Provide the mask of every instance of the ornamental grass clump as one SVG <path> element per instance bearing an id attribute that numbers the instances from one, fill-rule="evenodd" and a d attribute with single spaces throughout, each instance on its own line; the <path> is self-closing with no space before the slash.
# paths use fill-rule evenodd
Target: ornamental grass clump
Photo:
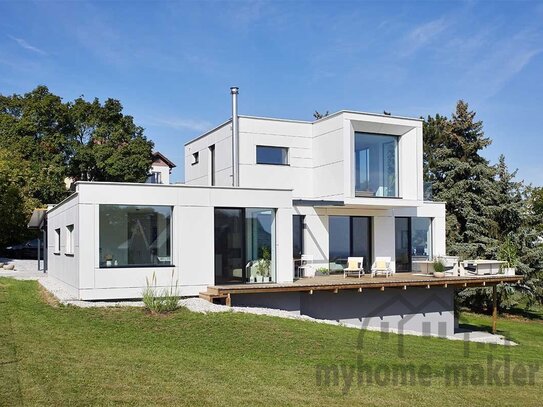
<path id="1" fill-rule="evenodd" d="M 171 312 L 177 309 L 179 301 L 178 286 L 178 280 L 174 281 L 174 274 L 172 270 L 172 281 L 169 288 L 163 288 L 161 291 L 157 286 L 156 275 L 154 271 L 150 282 L 146 277 L 146 287 L 142 293 L 143 301 L 147 310 L 153 314 L 158 314 Z"/>

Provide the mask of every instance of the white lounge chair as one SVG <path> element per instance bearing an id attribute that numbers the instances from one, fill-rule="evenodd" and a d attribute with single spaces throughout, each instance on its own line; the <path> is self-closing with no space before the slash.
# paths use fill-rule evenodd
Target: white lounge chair
<path id="1" fill-rule="evenodd" d="M 359 279 L 364 273 L 363 266 L 363 262 L 364 258 L 362 257 L 348 257 L 347 266 L 347 267 L 343 269 L 344 274 L 344 278 L 345 278 L 349 275 L 357 275 Z"/>
<path id="2" fill-rule="evenodd" d="M 298 269 L 300 276 L 305 277 L 314 277 L 315 275 L 315 268 L 313 264 L 313 255 L 302 255 L 301 258 L 301 263 Z"/>
<path id="3" fill-rule="evenodd" d="M 463 262 L 463 268 L 467 274 L 478 275 L 494 275 L 499 273 L 500 269 L 506 262 L 502 261 L 494 260 L 467 260 Z"/>
<path id="4" fill-rule="evenodd" d="M 373 277 L 377 275 L 385 275 L 385 277 L 389 277 L 388 276 L 393 274 L 391 266 L 391 257 L 376 257 L 371 269 L 371 277 Z"/>
<path id="5" fill-rule="evenodd" d="M 443 264 L 445 268 L 445 273 L 446 275 L 459 276 L 460 274 L 459 261 L 459 257 L 455 256 L 439 256 L 438 258 Z"/>

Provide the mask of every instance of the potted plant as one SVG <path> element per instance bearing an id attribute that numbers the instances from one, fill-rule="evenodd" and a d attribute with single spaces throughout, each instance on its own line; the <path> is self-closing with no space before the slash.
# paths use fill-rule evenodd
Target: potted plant
<path id="1" fill-rule="evenodd" d="M 105 257 L 106 265 L 106 267 L 111 267 L 113 263 L 113 256 L 111 254 L 107 254 Z"/>
<path id="2" fill-rule="evenodd" d="M 515 275 L 516 269 L 516 265 L 518 261 L 518 257 L 517 250 L 515 246 L 509 237 L 507 237 L 504 243 L 500 247 L 498 251 L 498 260 L 506 262 L 500 268 L 499 274 L 511 275 Z"/>
<path id="3" fill-rule="evenodd" d="M 325 276 L 330 274 L 330 270 L 328 268 L 324 267 L 319 267 L 316 271 L 315 275 L 318 276 Z"/>
<path id="4" fill-rule="evenodd" d="M 258 283 L 262 283 L 263 281 L 263 277 L 260 273 L 262 272 L 258 271 L 257 270 L 256 278 L 256 282 Z"/>
<path id="5" fill-rule="evenodd" d="M 433 263 L 433 267 L 434 271 L 433 273 L 434 277 L 440 278 L 445 277 L 445 266 L 443 262 L 440 259 L 436 259 Z"/>
<path id="6" fill-rule="evenodd" d="M 257 282 L 270 282 L 271 280 L 271 255 L 269 247 L 262 247 L 262 258 L 256 262 L 257 276 Z M 260 276 L 260 281 L 259 280 L 258 276 Z"/>

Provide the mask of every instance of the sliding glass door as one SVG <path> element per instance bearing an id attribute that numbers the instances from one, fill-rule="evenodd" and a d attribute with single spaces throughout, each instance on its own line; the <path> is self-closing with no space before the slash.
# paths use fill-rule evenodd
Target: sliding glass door
<path id="1" fill-rule="evenodd" d="M 364 269 L 368 271 L 372 264 L 371 247 L 371 217 L 329 216 L 329 266 L 331 272 L 342 273 L 346 266 L 348 257 L 364 257 Z"/>
<path id="2" fill-rule="evenodd" d="M 269 282 L 274 280 L 275 251 L 274 246 L 274 219 L 275 213 L 273 209 L 255 208 L 215 208 L 215 224 L 214 228 L 215 246 L 215 284 L 255 282 Z"/>
<path id="3" fill-rule="evenodd" d="M 229 208 L 215 208 L 215 227 L 215 284 L 234 283 L 240 283 L 244 281 L 244 249 L 245 245 L 244 220 L 244 213 L 243 209 Z"/>
<path id="4" fill-rule="evenodd" d="M 418 271 L 420 268 L 418 262 L 432 259 L 432 249 L 431 218 L 407 217 L 397 217 L 395 220 L 395 244 L 396 266 L 396 271 L 401 272 Z"/>
<path id="5" fill-rule="evenodd" d="M 396 272 L 407 272 L 411 271 L 411 225 L 410 218 L 404 217 L 397 217 L 395 220 L 395 244 Z"/>

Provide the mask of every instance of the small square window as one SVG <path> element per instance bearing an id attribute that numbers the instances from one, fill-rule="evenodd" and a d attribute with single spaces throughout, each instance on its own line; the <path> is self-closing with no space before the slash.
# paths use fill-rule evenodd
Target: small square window
<path id="1" fill-rule="evenodd" d="M 192 154 L 192 165 L 198 164 L 199 162 L 199 152 L 196 152 Z"/>
<path id="2" fill-rule="evenodd" d="M 264 146 L 256 146 L 256 160 L 257 164 L 287 165 L 288 165 L 288 147 Z"/>
<path id="3" fill-rule="evenodd" d="M 71 255 L 69 254 L 74 254 L 74 224 L 66 226 L 66 246 L 65 253 Z"/>
<path id="4" fill-rule="evenodd" d="M 59 254 L 60 252 L 60 238 L 61 234 L 60 232 L 60 228 L 56 229 L 55 228 L 54 241 L 54 252 L 55 254 Z"/>

